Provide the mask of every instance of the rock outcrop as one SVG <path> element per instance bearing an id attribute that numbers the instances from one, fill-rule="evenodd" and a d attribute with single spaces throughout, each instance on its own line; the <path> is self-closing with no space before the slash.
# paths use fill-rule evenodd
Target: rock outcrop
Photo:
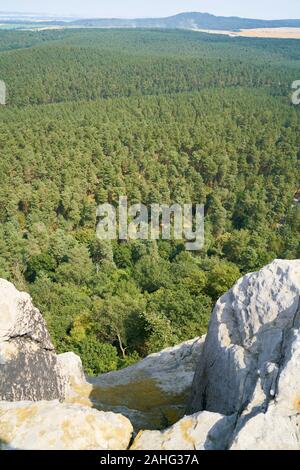
<path id="1" fill-rule="evenodd" d="M 204 410 L 229 416 L 236 413 L 237 421 L 232 438 L 232 448 L 300 448 L 298 430 L 300 406 L 300 377 L 299 373 L 300 355 L 300 260 L 288 261 L 276 260 L 257 273 L 246 275 L 229 292 L 219 299 L 213 312 L 203 352 L 196 371 L 189 409 L 189 413 Z"/>
<path id="2" fill-rule="evenodd" d="M 112 410 L 123 414 L 131 420 L 136 430 L 145 429 L 162 429 L 174 423 L 184 416 L 187 401 L 189 397 L 196 367 L 202 352 L 205 336 L 183 343 L 175 347 L 166 349 L 158 353 L 150 355 L 136 364 L 116 372 L 111 372 L 88 380 L 92 386 L 90 397 L 95 407 L 104 410 Z"/>
<path id="3" fill-rule="evenodd" d="M 20 402 L 14 403 L 0 402 L 0 449 L 47 450 L 124 450 L 128 448 L 132 433 L 132 426 L 128 419 L 122 416 L 107 412 L 101 412 L 87 407 L 69 404 L 62 404 L 57 401 L 50 402 Z"/>
<path id="4" fill-rule="evenodd" d="M 0 439 L 3 448 L 125 449 L 129 444 L 133 428 L 126 417 L 114 413 L 122 413 L 132 421 L 135 430 L 148 429 L 139 433 L 132 446 L 132 450 L 249 449 L 300 449 L 300 260 L 290 261 L 276 260 L 258 272 L 247 275 L 238 281 L 230 291 L 219 299 L 213 312 L 206 338 L 199 338 L 150 356 L 136 364 L 123 370 L 102 375 L 87 381 L 83 373 L 80 359 L 72 353 L 56 355 L 39 311 L 33 307 L 30 297 L 17 291 L 11 284 L 0 280 L 0 398 L 7 401 L 53 399 L 66 400 L 63 404 L 58 402 L 14 403 L 0 402 Z M 83 405 L 91 405 L 102 411 L 94 410 Z"/>
<path id="5" fill-rule="evenodd" d="M 79 356 L 71 352 L 70 352 L 57 355 L 57 365 L 60 377 L 62 377 L 64 381 L 64 401 L 70 403 L 79 404 L 92 407 L 93 404 L 90 398 L 92 386 L 87 380 L 83 370 L 82 362 Z"/>
<path id="6" fill-rule="evenodd" d="M 44 321 L 41 314 L 33 305 L 29 294 L 19 292 L 10 282 L 0 280 L 0 449 L 77 449 L 120 450 L 127 449 L 131 438 L 133 429 L 129 419 L 111 412 L 103 412 L 92 409 L 89 397 L 92 386 L 86 381 L 80 358 L 73 353 L 68 353 L 57 355 L 52 344 Z"/>
<path id="7" fill-rule="evenodd" d="M 34 307 L 28 294 L 19 292 L 12 284 L 4 280 L 0 280 L 0 400 L 14 401 L 25 400 L 50 400 L 57 399 L 61 400 L 65 398 L 68 379 L 60 371 L 56 353 L 52 344 L 44 321 L 38 309 Z"/>
<path id="8" fill-rule="evenodd" d="M 164 431 L 141 431 L 136 438 L 130 450 L 222 450 L 227 448 L 235 425 L 235 416 L 226 417 L 219 414 L 205 411 L 185 417 L 168 429 Z"/>
<path id="9" fill-rule="evenodd" d="M 286 415 L 277 407 L 276 402 L 270 404 L 268 411 L 265 413 L 261 412 L 256 415 L 251 416 L 251 420 L 247 416 L 240 419 L 234 434 L 230 450 L 300 450 L 300 418 L 299 414 Z"/>

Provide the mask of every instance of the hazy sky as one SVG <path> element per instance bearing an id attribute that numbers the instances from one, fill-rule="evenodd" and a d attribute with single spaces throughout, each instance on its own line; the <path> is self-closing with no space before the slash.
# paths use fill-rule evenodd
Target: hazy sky
<path id="1" fill-rule="evenodd" d="M 279 18 L 300 18 L 300 0 L 43 0 L 0 0 L 0 12 L 9 11 L 45 13 L 91 17 L 148 17 L 167 16 L 185 11 L 194 11 L 207 12 L 219 15 L 229 16 L 233 15 L 254 18 L 264 18 L 268 19 Z"/>

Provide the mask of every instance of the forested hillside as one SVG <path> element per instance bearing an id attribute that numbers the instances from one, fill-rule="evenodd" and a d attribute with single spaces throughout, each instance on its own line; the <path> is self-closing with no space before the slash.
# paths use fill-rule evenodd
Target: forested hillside
<path id="1" fill-rule="evenodd" d="M 81 355 L 87 371 L 94 374 L 121 367 L 149 353 L 205 332 L 213 303 L 243 273 L 256 270 L 275 258 L 295 258 L 300 256 L 300 206 L 295 196 L 299 188 L 300 124 L 300 107 L 292 106 L 290 98 L 292 81 L 300 79 L 300 50 L 298 41 L 232 39 L 195 33 L 168 31 L 71 30 L 39 32 L 0 31 L 0 79 L 5 80 L 8 91 L 7 107 L 0 107 L 0 275 L 32 294 L 35 303 L 45 315 L 52 338 L 59 351 L 73 350 Z M 129 202 L 158 203 L 204 203 L 206 214 L 205 249 L 193 254 L 185 251 L 183 242 L 174 241 L 114 243 L 102 242 L 95 235 L 97 204 L 108 201 L 116 204 L 120 195 L 128 195 Z"/>

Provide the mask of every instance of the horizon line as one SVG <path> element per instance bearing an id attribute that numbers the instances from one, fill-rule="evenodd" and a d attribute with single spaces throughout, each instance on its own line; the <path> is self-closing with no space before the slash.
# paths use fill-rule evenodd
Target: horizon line
<path id="1" fill-rule="evenodd" d="M 86 20 L 90 19 L 93 20 L 97 19 L 112 20 L 137 20 L 160 19 L 165 19 L 173 17 L 184 14 L 198 14 L 214 16 L 214 17 L 246 19 L 248 20 L 271 21 L 275 21 L 300 20 L 300 14 L 298 18 L 289 18 L 291 17 L 283 18 L 275 18 L 247 17 L 235 15 L 224 15 L 220 14 L 218 15 L 211 13 L 203 11 L 180 11 L 176 13 L 165 16 L 137 16 L 133 17 L 115 16 L 97 16 L 72 14 L 70 13 L 66 14 L 39 12 L 17 11 L 6 11 L 0 10 L 0 16 L 8 15 L 30 17 L 55 18 L 59 19 L 60 18 L 82 20 Z"/>

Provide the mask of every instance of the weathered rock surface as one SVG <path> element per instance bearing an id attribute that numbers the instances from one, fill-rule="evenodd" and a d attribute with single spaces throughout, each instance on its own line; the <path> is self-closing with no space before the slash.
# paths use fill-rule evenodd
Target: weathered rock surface
<path id="1" fill-rule="evenodd" d="M 59 398 L 69 403 L 48 402 L 28 403 L 0 403 L 0 439 L 4 448 L 72 448 L 123 449 L 128 445 L 132 430 L 128 419 L 105 410 L 121 413 L 130 418 L 136 431 L 143 429 L 135 439 L 132 449 L 157 450 L 224 449 L 300 449 L 300 260 L 290 261 L 276 260 L 257 273 L 250 274 L 239 280 L 233 288 L 218 301 L 212 315 L 206 340 L 199 338 L 150 356 L 137 364 L 117 372 L 105 374 L 87 381 L 83 373 L 80 359 L 72 353 L 56 355 L 39 312 L 33 307 L 29 296 L 20 293 L 10 284 L 0 280 L 0 398 L 8 400 L 33 400 Z M 187 412 L 191 415 L 183 417 L 189 395 L 190 399 Z M 99 412 L 81 404 L 94 406 L 103 411 Z"/>
<path id="2" fill-rule="evenodd" d="M 48 333 L 45 322 L 39 310 L 35 308 L 29 295 L 18 291 L 12 284 L 4 280 L 0 280 L 0 400 L 14 401 L 29 400 L 37 401 L 42 400 L 64 399 L 70 391 L 70 382 L 81 367 L 79 363 L 74 367 L 76 361 L 72 355 L 72 366 L 67 369 L 67 357 L 56 355 Z M 73 370 L 70 375 L 71 367 Z"/>
<path id="3" fill-rule="evenodd" d="M 98 409 L 111 410 L 122 413 L 131 420 L 136 430 L 145 429 L 162 429 L 175 422 L 184 416 L 187 401 L 190 394 L 195 369 L 203 348 L 204 337 L 192 340 L 175 347 L 166 349 L 158 353 L 151 355 L 134 365 L 116 372 L 107 373 L 89 380 L 93 388 L 90 394 L 90 398 Z"/>
<path id="4" fill-rule="evenodd" d="M 250 274 L 239 280 L 235 286 L 217 302 L 210 324 L 202 355 L 198 365 L 194 380 L 189 412 L 205 410 L 226 415 L 237 413 L 239 418 L 232 438 L 232 448 L 246 449 L 251 448 L 300 448 L 299 440 L 300 384 L 299 366 L 300 362 L 300 260 L 288 261 L 276 260 L 257 273 Z"/>
<path id="5" fill-rule="evenodd" d="M 12 284 L 0 279 L 0 399 L 10 401 L 52 399 L 63 399 L 65 391 L 64 381 L 58 372 L 56 355 L 48 334 L 45 323 L 40 313 L 33 305 L 29 295 L 18 291 Z"/>
<path id="6" fill-rule="evenodd" d="M 168 429 L 164 431 L 141 431 L 136 438 L 130 450 L 222 450 L 226 449 L 233 431 L 236 419 L 235 416 L 223 416 L 219 414 L 204 411 L 197 414 L 185 417 Z"/>
<path id="7" fill-rule="evenodd" d="M 296 414 L 289 416 L 282 415 L 275 403 L 271 403 L 267 412 L 265 413 L 262 412 L 251 417 L 251 419 L 240 419 L 230 450 L 300 450 L 300 415 Z"/>
<path id="8" fill-rule="evenodd" d="M 69 404 L 62 404 L 57 401 L 50 402 L 22 402 L 14 403 L 0 402 L 0 449 L 49 450 L 124 450 L 128 447 L 132 433 L 132 427 L 128 419 L 120 415 L 98 411 L 87 407 Z"/>
<path id="9" fill-rule="evenodd" d="M 92 386 L 86 379 L 83 369 L 82 362 L 79 356 L 71 352 L 70 352 L 57 355 L 57 365 L 60 376 L 64 378 L 65 384 L 65 394 L 64 401 L 70 403 L 79 404 L 91 407 L 93 405 L 90 396 L 92 390 Z"/>

